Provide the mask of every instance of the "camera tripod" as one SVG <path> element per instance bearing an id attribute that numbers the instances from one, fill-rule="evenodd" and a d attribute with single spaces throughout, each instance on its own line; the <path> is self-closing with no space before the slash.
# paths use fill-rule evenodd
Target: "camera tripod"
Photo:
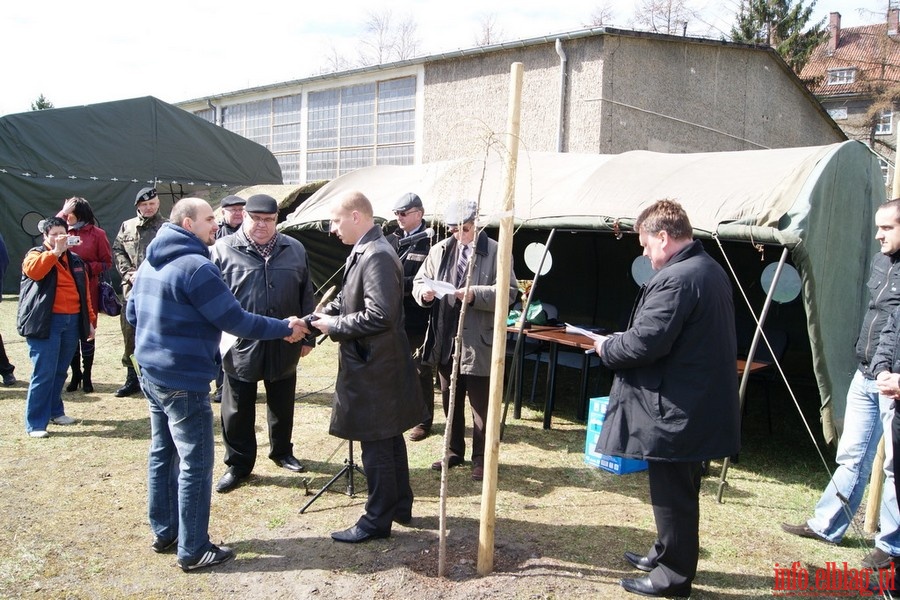
<path id="1" fill-rule="evenodd" d="M 354 470 L 365 477 L 364 471 L 354 462 L 353 455 L 353 440 L 348 440 L 349 445 L 348 458 L 344 460 L 344 465 L 340 471 L 336 474 L 299 510 L 301 514 L 305 512 L 309 506 L 313 504 L 317 499 L 343 476 L 346 476 L 347 482 L 346 492 L 348 496 L 353 497 L 355 493 L 354 482 Z"/>

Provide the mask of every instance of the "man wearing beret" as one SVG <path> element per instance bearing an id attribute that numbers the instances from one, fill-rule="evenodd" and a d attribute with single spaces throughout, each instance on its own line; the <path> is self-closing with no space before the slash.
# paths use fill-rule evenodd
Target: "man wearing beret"
<path id="1" fill-rule="evenodd" d="M 219 228 L 216 234 L 217 239 L 233 234 L 240 230 L 244 219 L 244 207 L 247 201 L 238 195 L 228 195 L 221 201 L 220 206 L 222 214 L 222 218 L 218 223 Z"/>
<path id="2" fill-rule="evenodd" d="M 291 443 L 298 360 L 312 350 L 312 343 L 292 344 L 282 340 L 237 339 L 231 347 L 224 351 L 222 365 L 225 375 L 221 404 L 221 418 L 227 470 L 217 483 L 216 492 L 223 493 L 232 490 L 252 473 L 257 455 L 255 416 L 258 382 L 262 381 L 266 391 L 267 422 L 270 446 L 269 457 L 277 466 L 299 473 L 305 469 L 294 456 Z M 298 240 L 277 232 L 278 207 L 275 198 L 259 193 L 246 200 L 242 227 L 235 234 L 218 239 L 212 249 L 211 258 L 221 271 L 223 279 L 243 308 L 249 312 L 275 318 L 309 314 L 316 308 L 305 248 Z"/>
<path id="3" fill-rule="evenodd" d="M 159 212 L 160 204 L 156 189 L 152 187 L 145 187 L 138 192 L 135 199 L 136 217 L 123 222 L 112 246 L 112 250 L 116 268 L 121 276 L 123 296 L 126 304 L 130 296 L 136 271 L 145 258 L 148 246 L 166 220 Z M 131 361 L 131 357 L 135 350 L 135 331 L 125 317 L 125 311 L 121 311 L 120 324 L 124 340 L 124 352 L 121 363 L 127 368 L 127 375 L 124 385 L 115 391 L 115 397 L 124 397 L 136 394 L 141 390 L 138 378 Z"/>
<path id="4" fill-rule="evenodd" d="M 424 210 L 420 197 L 414 193 L 405 193 L 394 205 L 393 212 L 397 219 L 398 227 L 387 239 L 397 252 L 403 268 L 405 328 L 416 366 L 424 404 L 422 421 L 409 432 L 410 441 L 419 441 L 425 439 L 430 433 L 433 421 L 434 403 L 434 378 L 432 366 L 422 363 L 421 349 L 424 342 L 428 319 L 428 311 L 419 306 L 412 297 L 413 279 L 427 256 L 432 244 L 432 237 L 426 233 L 426 227 L 423 220 Z"/>

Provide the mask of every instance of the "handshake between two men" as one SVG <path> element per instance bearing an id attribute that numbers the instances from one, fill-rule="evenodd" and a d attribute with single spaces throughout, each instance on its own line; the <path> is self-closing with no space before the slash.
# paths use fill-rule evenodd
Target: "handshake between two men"
<path id="1" fill-rule="evenodd" d="M 288 342 L 293 343 L 303 340 L 311 342 L 320 334 L 327 334 L 329 329 L 329 319 L 324 315 L 314 313 L 303 317 L 287 317 L 288 324 L 293 330 L 293 334 L 282 339 Z M 317 324 L 313 325 L 314 321 Z"/>

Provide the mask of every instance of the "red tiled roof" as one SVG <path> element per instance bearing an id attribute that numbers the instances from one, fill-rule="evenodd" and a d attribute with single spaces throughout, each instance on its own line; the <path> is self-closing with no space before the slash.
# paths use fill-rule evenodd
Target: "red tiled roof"
<path id="1" fill-rule="evenodd" d="M 810 59 L 801 72 L 800 78 L 808 83 L 811 93 L 820 96 L 830 96 L 850 94 L 864 94 L 870 91 L 871 83 L 883 80 L 900 82 L 900 36 L 887 36 L 887 23 L 877 24 L 841 29 L 839 45 L 834 53 L 830 54 L 830 38 L 816 48 L 813 52 Z M 856 67 L 857 71 L 854 84 L 827 85 L 827 71 L 835 69 L 844 69 Z"/>

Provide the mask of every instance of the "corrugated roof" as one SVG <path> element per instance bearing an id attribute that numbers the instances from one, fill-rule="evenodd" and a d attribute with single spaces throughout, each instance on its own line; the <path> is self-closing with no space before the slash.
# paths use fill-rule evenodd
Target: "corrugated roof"
<path id="1" fill-rule="evenodd" d="M 840 30 L 840 39 L 837 49 L 831 54 L 830 39 L 816 48 L 800 76 L 805 81 L 811 81 L 809 88 L 816 96 L 835 96 L 865 94 L 871 93 L 871 84 L 885 80 L 900 83 L 900 37 L 887 35 L 887 23 L 871 25 L 844 28 Z M 856 68 L 857 72 L 853 83 L 832 85 L 827 84 L 827 74 L 829 70 Z"/>

